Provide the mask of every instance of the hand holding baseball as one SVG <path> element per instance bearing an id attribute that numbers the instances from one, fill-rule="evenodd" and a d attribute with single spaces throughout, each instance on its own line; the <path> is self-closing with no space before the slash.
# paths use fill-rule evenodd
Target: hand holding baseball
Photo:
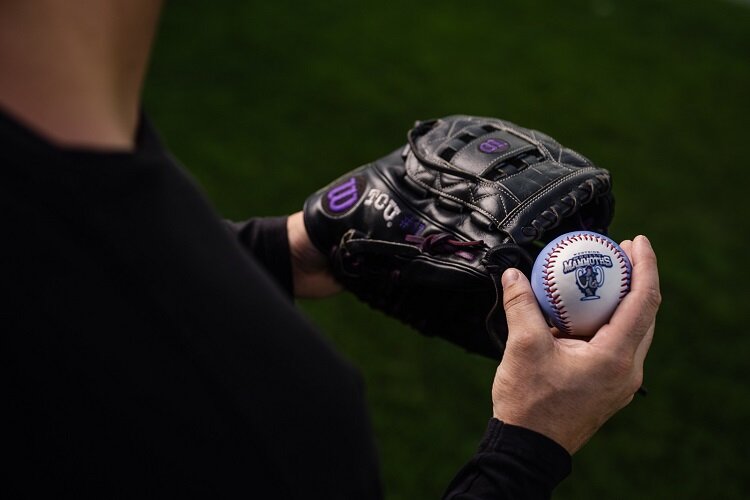
<path id="1" fill-rule="evenodd" d="M 625 241 L 620 245 L 628 255 L 633 265 L 631 291 L 622 301 L 609 322 L 599 329 L 590 341 L 552 336 L 527 279 L 521 273 L 512 269 L 505 272 L 502 279 L 504 300 L 509 332 L 505 355 L 497 370 L 492 391 L 494 416 L 504 422 L 534 430 L 556 441 L 573 455 L 611 416 L 630 402 L 642 382 L 644 361 L 653 337 L 656 314 L 661 301 L 656 257 L 648 240 L 641 235 L 631 241 Z"/>

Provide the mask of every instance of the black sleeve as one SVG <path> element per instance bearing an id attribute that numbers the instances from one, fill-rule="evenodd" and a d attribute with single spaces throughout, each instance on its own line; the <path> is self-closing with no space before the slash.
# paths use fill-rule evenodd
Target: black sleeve
<path id="1" fill-rule="evenodd" d="M 487 430 L 477 453 L 470 462 L 462 468 L 450 484 L 444 497 L 445 500 L 518 499 L 549 499 L 552 491 L 571 471 L 571 458 L 567 451 L 554 441 L 536 432 L 517 426 L 506 424 L 499 420 L 493 418 L 489 423 Z"/>
<path id="2" fill-rule="evenodd" d="M 493 418 L 489 423 L 487 430 L 476 455 L 458 473 L 449 486 L 444 498 L 454 500 L 509 499 L 535 499 L 550 498 L 551 492 L 571 471 L 571 457 L 562 447 L 545 436 L 524 428 L 506 424 Z M 288 236 L 286 225 L 287 217 L 252 218 L 241 223 L 226 221 L 227 225 L 244 249 L 252 255 L 291 296 L 293 288 Z"/>
<path id="3" fill-rule="evenodd" d="M 476 455 L 458 473 L 449 486 L 444 498 L 454 500 L 509 499 L 549 499 L 553 488 L 571 472 L 571 457 L 562 447 L 545 436 L 524 428 L 506 424 L 494 418 L 489 423 L 487 430 Z M 245 250 L 249 252 L 275 279 L 291 296 L 293 288 L 288 236 L 286 225 L 287 217 L 251 218 L 241 223 L 227 221 L 227 225 Z"/>
<path id="4" fill-rule="evenodd" d="M 381 498 L 377 455 L 361 375 L 284 295 L 267 270 L 276 270 L 277 281 L 289 276 L 283 220 L 245 223 L 238 234 L 260 255 L 257 259 L 229 232 L 195 183 L 160 144 L 145 120 L 139 129 L 136 150 L 131 153 L 59 148 L 3 116 L 0 109 L 0 225 L 2 229 L 0 294 L 0 326 L 4 372 L 0 382 L 5 424 L 0 431 L 4 467 L 2 490 L 8 498 L 227 498 L 373 500 Z"/>
<path id="5" fill-rule="evenodd" d="M 251 254 L 289 295 L 293 296 L 293 287 L 291 263 L 287 227 L 287 215 L 278 217 L 264 217 L 252 218 L 243 222 L 225 221 L 227 226 L 236 237 L 244 249 Z"/>

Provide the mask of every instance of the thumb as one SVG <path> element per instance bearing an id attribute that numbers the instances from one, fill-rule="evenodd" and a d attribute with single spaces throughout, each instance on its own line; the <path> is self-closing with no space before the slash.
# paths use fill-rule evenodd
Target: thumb
<path id="1" fill-rule="evenodd" d="M 501 281 L 503 288 L 503 301 L 508 327 L 508 341 L 513 342 L 527 338 L 527 342 L 533 342 L 540 332 L 544 332 L 544 336 L 552 339 L 549 329 L 527 278 L 517 269 L 510 268 L 503 273 Z"/>

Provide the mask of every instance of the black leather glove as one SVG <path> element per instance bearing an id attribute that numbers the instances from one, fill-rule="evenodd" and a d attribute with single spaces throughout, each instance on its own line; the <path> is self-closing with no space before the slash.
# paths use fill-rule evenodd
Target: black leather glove
<path id="1" fill-rule="evenodd" d="M 593 165 L 589 160 L 543 134 L 497 119 L 457 115 L 418 123 L 409 131 L 407 146 L 345 175 L 309 197 L 304 208 L 305 225 L 312 242 L 329 257 L 335 277 L 349 290 L 374 307 L 409 324 L 425 335 L 442 337 L 475 353 L 501 358 L 508 329 L 502 311 L 500 276 L 507 267 L 517 267 L 528 275 L 534 259 L 544 243 L 565 232 L 582 229 L 605 233 L 613 214 L 609 172 Z"/>

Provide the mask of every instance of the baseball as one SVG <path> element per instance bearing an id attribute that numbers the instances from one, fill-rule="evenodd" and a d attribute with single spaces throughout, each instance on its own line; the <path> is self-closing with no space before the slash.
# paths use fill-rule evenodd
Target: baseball
<path id="1" fill-rule="evenodd" d="M 603 235 L 588 231 L 575 231 L 563 235 L 550 242 L 539 254 L 532 269 L 531 280 L 532 288 L 539 303 L 548 320 L 562 332 L 572 336 L 590 337 L 609 320 L 617 306 L 630 289 L 631 264 L 626 254 L 614 241 Z"/>

